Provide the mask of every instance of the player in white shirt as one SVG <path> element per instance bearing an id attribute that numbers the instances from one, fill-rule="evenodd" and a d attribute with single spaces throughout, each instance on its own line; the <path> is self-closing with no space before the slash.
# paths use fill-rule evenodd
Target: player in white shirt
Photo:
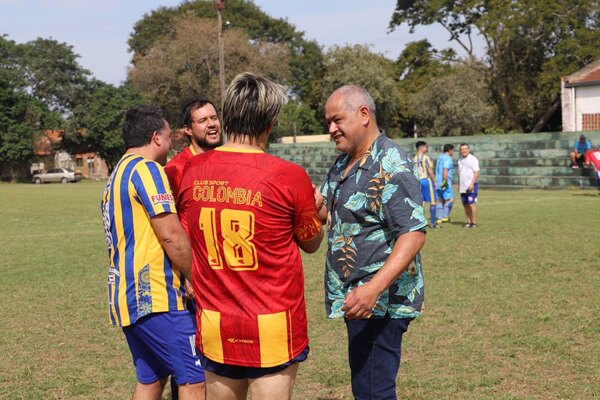
<path id="1" fill-rule="evenodd" d="M 463 227 L 468 228 L 473 228 L 477 227 L 477 209 L 476 205 L 478 192 L 478 185 L 477 181 L 479 176 L 479 162 L 476 157 L 470 154 L 469 144 L 463 143 L 460 146 L 460 153 L 461 157 L 458 161 L 459 179 L 459 191 L 461 195 L 462 203 L 464 207 L 467 219 L 467 224 Z"/>

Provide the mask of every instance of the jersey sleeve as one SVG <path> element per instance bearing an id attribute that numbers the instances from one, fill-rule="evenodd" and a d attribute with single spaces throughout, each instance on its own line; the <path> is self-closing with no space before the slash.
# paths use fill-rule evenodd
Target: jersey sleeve
<path id="1" fill-rule="evenodd" d="M 314 192 L 311 181 L 304 171 L 299 168 L 291 177 L 291 182 L 294 193 L 294 236 L 296 240 L 301 242 L 310 240 L 319 234 L 322 227 L 322 223 L 317 213 L 314 196 Z"/>
<path id="2" fill-rule="evenodd" d="M 442 162 L 442 169 L 450 169 L 452 163 L 452 159 L 448 157 L 449 158 L 444 158 Z"/>
<path id="3" fill-rule="evenodd" d="M 407 171 L 395 173 L 386 184 L 383 190 L 382 203 L 384 209 L 385 221 L 391 231 L 396 237 L 409 232 L 420 230 L 427 225 L 427 221 L 425 217 L 419 182 L 411 172 Z"/>
<path id="4" fill-rule="evenodd" d="M 432 164 L 431 160 L 429 156 L 425 156 L 424 161 L 427 168 L 432 168 Z"/>
<path id="5" fill-rule="evenodd" d="M 132 176 L 132 183 L 135 189 L 137 199 L 142 205 L 149 216 L 153 217 L 163 213 L 176 213 L 174 198 L 171 191 L 168 179 L 163 169 L 157 162 L 147 161 L 139 164 Z"/>
<path id="6" fill-rule="evenodd" d="M 478 158 L 474 157 L 472 159 L 472 168 L 474 172 L 476 172 L 480 170 Z"/>
<path id="7" fill-rule="evenodd" d="M 179 166 L 173 158 L 164 168 L 164 171 L 167 176 L 170 186 L 174 198 L 177 198 L 178 191 L 181 181 L 181 175 Z"/>

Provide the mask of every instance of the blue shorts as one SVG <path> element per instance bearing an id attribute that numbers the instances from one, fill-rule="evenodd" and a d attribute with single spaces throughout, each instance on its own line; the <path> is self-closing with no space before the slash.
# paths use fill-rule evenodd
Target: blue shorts
<path id="1" fill-rule="evenodd" d="M 437 194 L 435 190 L 434 191 L 434 186 L 431 180 L 427 178 L 428 179 L 420 179 L 421 191 L 422 197 L 424 202 L 431 203 L 437 201 Z"/>
<path id="2" fill-rule="evenodd" d="M 469 193 L 461 193 L 461 198 L 463 206 L 464 205 L 471 205 L 476 203 L 477 202 L 478 190 L 478 183 L 475 183 L 474 186 L 473 192 Z"/>
<path id="3" fill-rule="evenodd" d="M 186 310 L 150 314 L 140 319 L 135 323 L 123 328 L 132 355 L 138 381 L 143 384 L 152 383 L 171 375 L 178 385 L 199 383 L 205 381 L 204 371 L 196 354 L 195 341 L 195 325 L 193 316 Z"/>
<path id="4" fill-rule="evenodd" d="M 446 189 L 442 190 L 440 185 L 438 185 L 437 195 L 439 199 L 448 200 L 453 199 L 454 197 L 454 193 L 451 185 L 449 185 Z"/>
<path id="5" fill-rule="evenodd" d="M 247 367 L 234 365 L 222 364 L 206 358 L 200 351 L 199 356 L 204 369 L 217 375 L 233 379 L 256 379 L 266 375 L 273 374 L 282 371 L 295 363 L 304 361 L 308 358 L 309 349 L 308 345 L 300 354 L 290 361 L 278 366 L 266 368 L 254 367 Z"/>

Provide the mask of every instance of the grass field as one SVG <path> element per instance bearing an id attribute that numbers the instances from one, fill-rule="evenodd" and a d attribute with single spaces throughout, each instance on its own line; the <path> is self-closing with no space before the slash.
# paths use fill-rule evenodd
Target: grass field
<path id="1" fill-rule="evenodd" d="M 400 399 L 600 399 L 600 197 L 593 191 L 501 191 L 483 190 L 480 194 L 480 226 L 475 230 L 463 229 L 464 213 L 460 206 L 453 209 L 453 222 L 428 233 L 424 253 L 426 304 L 423 316 L 414 322 L 406 335 L 398 391 Z M 102 182 L 64 185 L 0 184 L 0 399 L 128 399 L 134 384 L 134 370 L 121 330 L 108 324 L 106 290 L 107 258 L 99 209 Z M 324 249 L 304 258 L 311 344 L 309 360 L 301 365 L 294 399 L 351 399 L 343 321 L 328 321 L 324 316 L 322 275 L 324 255 Z"/>

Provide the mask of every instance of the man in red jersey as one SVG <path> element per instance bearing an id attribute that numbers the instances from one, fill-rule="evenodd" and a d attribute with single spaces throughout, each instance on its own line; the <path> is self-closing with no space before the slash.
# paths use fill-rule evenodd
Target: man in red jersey
<path id="1" fill-rule="evenodd" d="M 599 192 L 598 194 L 600 195 L 600 149 L 596 148 L 598 149 L 593 149 L 586 152 L 585 155 L 585 164 L 588 165 L 593 165 L 595 169 L 598 188 Z"/>
<path id="2" fill-rule="evenodd" d="M 201 98 L 193 98 L 185 103 L 182 110 L 182 115 L 183 131 L 190 141 L 190 145 L 183 150 L 167 163 L 164 169 L 169 181 L 173 194 L 176 200 L 179 189 L 184 168 L 188 160 L 194 156 L 213 149 L 221 145 L 221 124 L 214 105 L 211 101 Z M 171 384 L 172 400 L 178 400 L 178 388 L 175 381 L 171 378 Z M 194 302 L 188 301 L 187 306 L 191 313 L 195 313 Z M 189 286 L 185 288 L 191 291 Z"/>
<path id="3" fill-rule="evenodd" d="M 193 158 L 186 165 L 178 199 L 193 247 L 193 285 L 198 308 L 196 318 L 198 328 L 196 338 L 199 355 L 207 377 L 207 399 L 246 399 L 247 393 L 254 399 L 290 399 L 299 363 L 306 359 L 309 350 L 301 249 L 309 253 L 315 252 L 321 243 L 323 234 L 315 203 L 315 193 L 309 177 L 301 167 L 265 153 L 267 143 L 285 99 L 284 88 L 262 77 L 245 72 L 235 77 L 226 92 L 223 114 L 227 144 Z"/>
<path id="4" fill-rule="evenodd" d="M 190 145 L 188 146 L 167 163 L 164 169 L 168 177 L 173 193 L 176 199 L 178 192 L 184 167 L 187 161 L 195 155 L 200 154 L 213 149 L 221 145 L 221 124 L 215 106 L 211 101 L 200 98 L 195 98 L 187 102 L 182 109 L 182 113 L 183 131 L 190 141 Z"/>

